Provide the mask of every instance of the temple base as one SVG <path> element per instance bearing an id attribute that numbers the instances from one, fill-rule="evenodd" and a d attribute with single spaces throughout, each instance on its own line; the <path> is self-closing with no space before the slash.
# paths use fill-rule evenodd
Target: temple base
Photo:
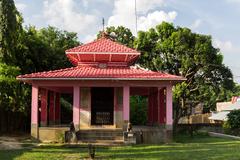
<path id="1" fill-rule="evenodd" d="M 37 139 L 39 139 L 39 134 L 38 125 L 36 124 L 31 124 L 31 134 L 32 138 Z"/>

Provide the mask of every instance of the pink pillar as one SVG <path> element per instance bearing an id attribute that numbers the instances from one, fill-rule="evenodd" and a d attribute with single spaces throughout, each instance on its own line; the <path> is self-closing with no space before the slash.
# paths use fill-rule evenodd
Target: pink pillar
<path id="1" fill-rule="evenodd" d="M 38 86 L 37 86 L 33 84 L 32 87 L 32 100 L 31 104 L 32 102 L 31 107 L 31 136 L 37 139 L 39 138 L 38 127 L 38 93 L 39 91 Z"/>
<path id="2" fill-rule="evenodd" d="M 166 88 L 166 125 L 168 126 L 172 126 L 173 122 L 173 118 L 172 114 L 173 116 L 172 103 L 173 103 L 172 100 L 172 85 L 168 85 Z"/>
<path id="3" fill-rule="evenodd" d="M 32 100 L 31 104 L 32 102 L 31 106 L 32 110 L 31 108 L 31 124 L 38 125 L 38 86 L 34 85 L 32 85 Z"/>
<path id="4" fill-rule="evenodd" d="M 40 93 L 41 95 L 41 121 L 40 119 L 41 126 L 46 126 L 47 124 L 47 104 L 48 90 L 44 89 L 41 89 Z"/>
<path id="5" fill-rule="evenodd" d="M 129 102 L 130 96 L 130 87 L 128 86 L 124 86 L 123 89 L 123 119 L 125 123 L 129 122 L 130 118 L 129 116 L 130 114 L 129 115 L 130 111 L 130 106 L 129 108 L 130 100 Z"/>
<path id="6" fill-rule="evenodd" d="M 79 127 L 80 121 L 80 87 L 78 86 L 74 86 L 73 99 L 73 122 L 75 126 L 75 127 Z"/>

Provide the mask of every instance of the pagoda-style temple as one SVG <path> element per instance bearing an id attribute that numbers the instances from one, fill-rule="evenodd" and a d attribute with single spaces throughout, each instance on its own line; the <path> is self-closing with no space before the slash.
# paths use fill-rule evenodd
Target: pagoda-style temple
<path id="1" fill-rule="evenodd" d="M 156 72 L 142 68 L 134 64 L 141 54 L 139 52 L 114 41 L 105 36 L 94 41 L 65 51 L 66 55 L 74 67 L 50 71 L 27 74 L 18 76 L 17 79 L 32 85 L 31 127 L 31 135 L 37 139 L 42 141 L 49 140 L 56 140 L 64 131 L 69 129 L 63 123 L 65 116 L 64 116 L 60 101 L 62 95 L 68 95 L 72 96 L 72 109 L 71 120 L 74 124 L 76 131 L 107 130 L 112 131 L 116 130 L 122 132 L 126 130 L 126 126 L 130 121 L 130 96 L 138 95 L 147 97 L 148 106 L 147 113 L 148 126 L 160 128 L 163 130 L 162 137 L 160 141 L 167 137 L 171 137 L 173 119 L 172 100 L 172 88 L 176 83 L 186 80 L 182 77 L 176 76 L 161 72 Z"/>

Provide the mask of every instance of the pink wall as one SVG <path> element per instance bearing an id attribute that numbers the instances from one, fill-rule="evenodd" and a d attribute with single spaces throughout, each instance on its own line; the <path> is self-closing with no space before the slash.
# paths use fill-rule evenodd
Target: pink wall
<path id="1" fill-rule="evenodd" d="M 153 104 L 151 104 L 150 111 L 151 109 L 151 113 L 148 115 L 152 117 L 150 118 L 158 121 L 155 121 L 159 123 L 164 123 L 164 120 L 167 125 L 172 125 L 173 120 L 172 117 L 173 113 L 172 112 L 172 89 L 173 83 L 172 85 L 170 81 L 163 82 L 141 81 L 125 81 L 117 82 L 99 81 L 95 81 L 93 84 L 93 81 L 72 81 L 71 83 L 68 81 L 45 81 L 39 82 L 41 81 L 36 81 L 38 85 L 40 84 L 44 87 L 53 85 L 54 86 L 73 86 L 73 121 L 75 125 L 79 125 L 80 123 L 80 87 L 86 86 L 89 87 L 99 86 L 118 87 L 122 87 L 123 85 L 123 120 L 125 121 L 129 121 L 130 119 L 130 86 L 133 87 L 140 87 L 138 86 L 145 87 L 156 87 L 160 89 L 161 88 L 166 87 L 166 112 L 164 109 L 164 102 L 162 101 L 161 100 L 163 96 L 163 92 L 160 92 L 154 96 L 150 103 L 156 103 L 153 111 Z M 38 120 L 37 109 L 38 111 L 38 86 L 34 85 L 32 87 L 32 118 L 31 116 L 32 123 L 37 124 Z M 116 96 L 115 99 L 115 111 L 118 108 L 116 104 Z M 164 114 L 166 116 L 161 116 Z"/>
<path id="2" fill-rule="evenodd" d="M 56 123 L 60 123 L 60 112 L 61 114 L 60 109 L 61 111 L 60 104 L 60 93 L 56 93 L 55 102 L 55 119 Z"/>
<path id="3" fill-rule="evenodd" d="M 38 124 L 38 93 L 39 89 L 38 91 L 38 86 L 34 85 L 32 85 L 32 104 L 31 109 L 32 107 L 31 114 L 31 124 Z"/>
<path id="4" fill-rule="evenodd" d="M 70 87 L 74 86 L 87 87 L 122 87 L 127 85 L 133 87 L 164 87 L 167 85 L 169 85 L 169 81 L 153 81 L 149 80 L 137 81 L 132 80 L 130 81 L 118 81 L 100 80 L 85 80 L 87 81 L 81 80 L 71 80 L 73 81 L 65 80 L 52 80 L 46 81 L 48 80 L 41 81 L 37 81 L 37 80 L 33 82 L 39 85 L 39 86 L 52 87 L 60 87 L 58 86 L 65 87 Z"/>
<path id="5" fill-rule="evenodd" d="M 46 126 L 47 124 L 47 104 L 48 94 L 48 90 L 44 89 L 40 89 L 41 99 L 41 126 Z"/>
<path id="6" fill-rule="evenodd" d="M 51 91 L 50 90 L 49 95 L 50 96 L 49 99 L 50 99 L 49 104 L 49 122 L 50 124 L 54 124 L 55 120 L 55 100 L 54 102 L 55 98 L 54 99 L 55 95 L 55 92 Z"/>
<path id="7" fill-rule="evenodd" d="M 79 125 L 80 123 L 80 87 L 78 86 L 74 86 L 73 91 L 74 89 L 73 93 L 74 91 L 73 98 L 73 121 L 74 125 Z"/>
<path id="8" fill-rule="evenodd" d="M 158 108 L 159 106 L 158 113 L 159 111 L 158 116 L 159 114 L 158 118 L 159 124 L 164 124 L 166 120 L 166 106 L 164 102 L 166 97 L 165 97 L 164 93 L 165 87 L 159 89 L 159 93 L 158 95 L 159 97 L 158 106 L 159 104 Z"/>
<path id="9" fill-rule="evenodd" d="M 129 102 L 130 96 L 130 90 L 129 86 L 124 86 L 123 89 L 123 120 L 125 121 L 129 121 L 130 119 L 129 114 L 130 116 L 130 106 L 129 108 L 130 104 L 130 100 Z"/>
<path id="10" fill-rule="evenodd" d="M 148 114 L 148 124 L 152 124 L 153 122 L 153 99 L 152 92 L 152 88 L 149 89 L 148 102 L 148 110 L 147 108 Z"/>

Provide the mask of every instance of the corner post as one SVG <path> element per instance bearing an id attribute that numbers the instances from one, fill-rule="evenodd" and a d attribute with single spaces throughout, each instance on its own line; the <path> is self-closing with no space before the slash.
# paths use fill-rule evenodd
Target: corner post
<path id="1" fill-rule="evenodd" d="M 39 138 L 38 127 L 38 97 L 39 87 L 36 85 L 32 85 L 32 93 L 31 108 L 31 136 L 37 139 Z"/>
<path id="2" fill-rule="evenodd" d="M 166 123 L 165 138 L 165 142 L 169 142 L 172 141 L 172 133 L 173 127 L 172 129 L 173 125 L 173 107 L 172 109 L 173 104 L 171 103 L 173 103 L 172 98 L 173 94 L 172 96 L 172 86 L 170 83 L 166 88 Z"/>
<path id="3" fill-rule="evenodd" d="M 123 89 L 123 118 L 124 124 L 123 128 L 124 126 L 123 130 L 124 128 L 125 130 L 130 119 L 130 105 L 129 107 L 130 103 L 130 87 L 128 86 L 124 86 Z"/>
<path id="4" fill-rule="evenodd" d="M 73 89 L 74 90 L 73 93 L 74 91 L 73 96 L 73 122 L 76 129 L 79 129 L 80 123 L 80 87 L 78 86 L 74 86 Z"/>

